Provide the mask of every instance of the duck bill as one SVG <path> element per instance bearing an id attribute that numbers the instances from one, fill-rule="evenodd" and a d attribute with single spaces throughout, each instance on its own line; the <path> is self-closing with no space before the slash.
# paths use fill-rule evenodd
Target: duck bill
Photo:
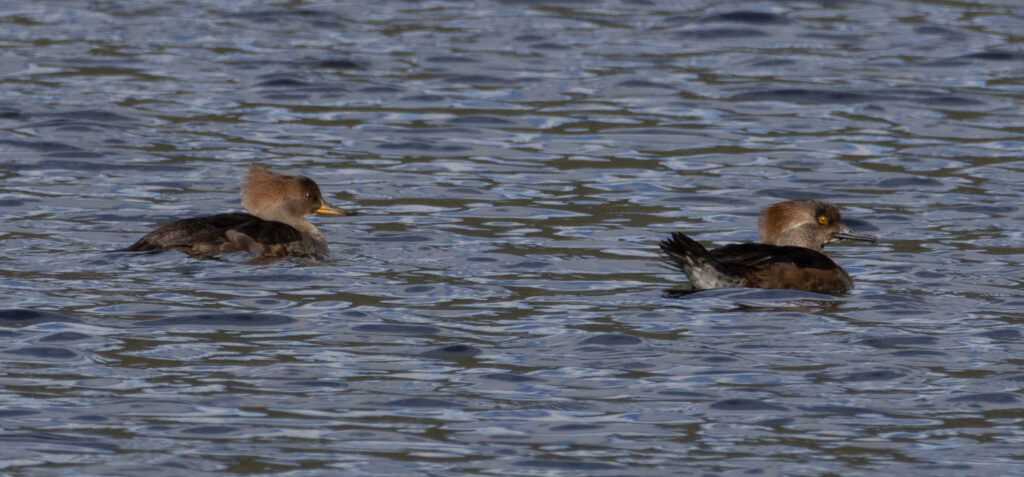
<path id="1" fill-rule="evenodd" d="M 857 233 L 845 226 L 843 226 L 839 231 L 832 234 L 832 238 L 838 240 L 850 240 L 877 243 L 877 237 L 869 235 Z"/>
<path id="2" fill-rule="evenodd" d="M 326 203 L 321 203 L 321 206 L 314 212 L 318 214 L 349 216 L 356 215 L 355 211 L 348 210 L 334 207 Z"/>

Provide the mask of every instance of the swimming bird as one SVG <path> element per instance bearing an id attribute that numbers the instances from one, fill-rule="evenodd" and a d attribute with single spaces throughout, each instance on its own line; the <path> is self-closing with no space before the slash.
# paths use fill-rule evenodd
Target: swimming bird
<path id="1" fill-rule="evenodd" d="M 242 187 L 242 206 L 251 213 L 227 213 L 181 220 L 161 227 L 146 235 L 130 246 L 119 251 L 150 251 L 171 250 L 180 251 L 196 257 L 209 258 L 222 254 L 243 251 L 256 254 L 265 259 L 289 256 L 321 256 L 327 254 L 328 246 L 324 235 L 305 218 L 314 214 L 343 215 L 356 215 L 352 212 L 331 206 L 324 200 L 317 184 L 307 177 L 280 174 L 255 165 L 249 168 Z"/>
<path id="2" fill-rule="evenodd" d="M 844 224 L 839 209 L 832 204 L 821 200 L 801 199 L 774 204 L 761 212 L 758 223 L 760 243 L 730 244 L 710 251 L 679 231 L 660 243 L 660 248 L 670 261 L 688 276 L 694 290 L 741 287 L 776 289 L 792 289 L 831 294 L 842 294 L 853 288 L 853 283 L 848 273 L 823 253 L 823 246 L 840 239 L 877 242 L 877 237 L 856 233 Z"/>

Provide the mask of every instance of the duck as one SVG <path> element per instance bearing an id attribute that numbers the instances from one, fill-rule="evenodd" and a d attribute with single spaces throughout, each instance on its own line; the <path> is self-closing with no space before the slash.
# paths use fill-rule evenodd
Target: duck
<path id="1" fill-rule="evenodd" d="M 660 242 L 660 248 L 669 263 L 688 276 L 693 291 L 722 288 L 789 289 L 836 295 L 844 294 L 853 289 L 853 282 L 849 274 L 824 253 L 824 246 L 839 240 L 847 240 L 877 243 L 877 237 L 855 232 L 844 224 L 839 209 L 827 201 L 811 199 L 799 199 L 777 203 L 766 208 L 759 214 L 758 229 L 761 243 L 747 243 L 731 244 L 709 250 L 682 232 L 675 232 L 667 239 Z"/>
<path id="2" fill-rule="evenodd" d="M 267 260 L 292 256 L 309 257 L 322 257 L 328 253 L 328 244 L 323 234 L 305 218 L 315 214 L 346 216 L 355 215 L 354 211 L 333 207 L 325 201 L 318 185 L 310 178 L 298 175 L 287 175 L 271 171 L 262 166 L 251 165 L 246 173 L 241 190 L 242 205 L 248 212 L 223 213 L 209 216 L 185 219 L 161 226 L 120 251 L 129 252 L 160 251 L 180 251 L 197 258 L 212 258 L 222 254 L 248 252 Z"/>

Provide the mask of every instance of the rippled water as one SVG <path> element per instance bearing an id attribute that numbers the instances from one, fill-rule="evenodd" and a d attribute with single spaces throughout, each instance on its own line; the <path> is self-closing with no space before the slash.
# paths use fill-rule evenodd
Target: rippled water
<path id="1" fill-rule="evenodd" d="M 1023 162 L 1024 11 L 1017 1 L 777 2 L 645 1 L 507 2 L 26 2 L 0 7 L 0 266 L 4 293 L 0 303 L 0 473 L 178 475 L 187 472 L 324 474 L 676 475 L 680 473 L 1024 475 L 1024 341 Z M 839 203 L 851 227 L 880 236 L 880 244 L 830 247 L 830 253 L 853 275 L 857 288 L 844 298 L 786 291 L 714 290 L 670 300 L 661 292 L 686 280 L 659 260 L 657 242 L 679 229 L 710 245 L 756 239 L 756 212 L 773 201 L 812 196 Z M 162 222 L 237 209 L 240 177 L 251 163 L 315 177 L 329 200 L 363 215 L 318 219 L 333 251 L 326 261 L 290 260 L 255 267 L 242 254 L 213 262 L 176 254 L 113 254 Z"/>

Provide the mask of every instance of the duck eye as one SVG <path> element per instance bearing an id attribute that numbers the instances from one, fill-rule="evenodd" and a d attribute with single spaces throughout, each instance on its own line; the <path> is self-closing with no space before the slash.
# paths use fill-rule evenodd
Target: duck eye
<path id="1" fill-rule="evenodd" d="M 817 220 L 820 224 L 824 225 L 828 225 L 829 221 L 828 217 L 821 215 L 822 216 L 818 216 Z"/>

